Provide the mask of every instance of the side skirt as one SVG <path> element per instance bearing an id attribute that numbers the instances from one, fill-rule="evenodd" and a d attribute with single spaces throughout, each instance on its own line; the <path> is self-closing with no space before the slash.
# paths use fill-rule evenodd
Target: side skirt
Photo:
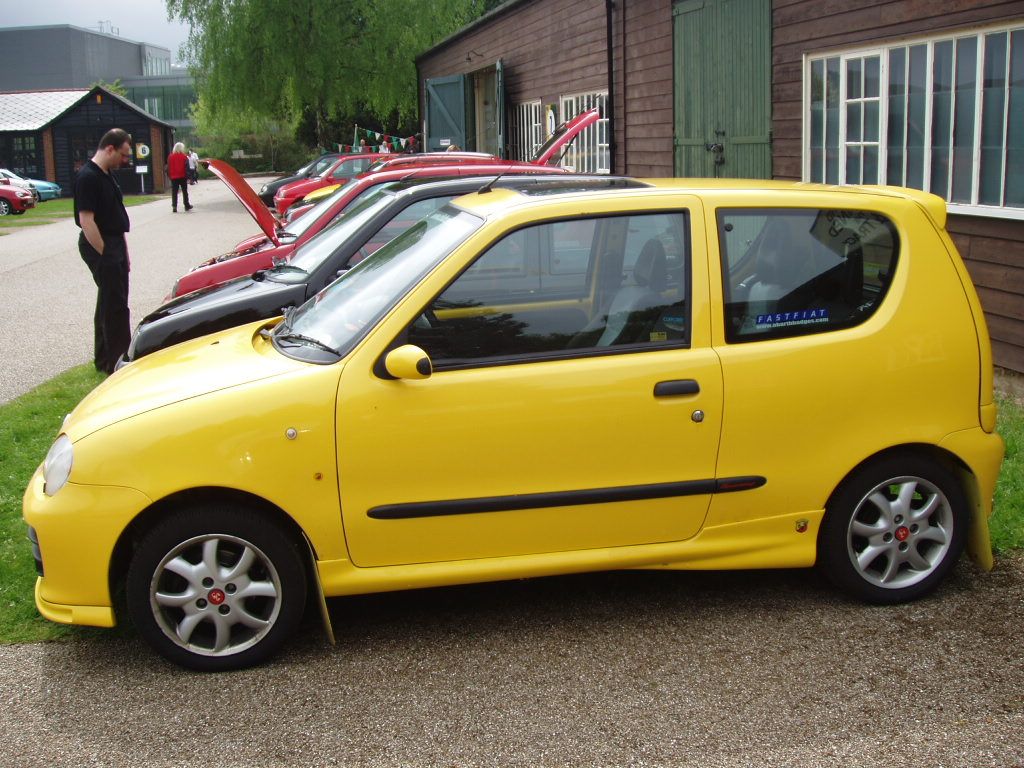
<path id="1" fill-rule="evenodd" d="M 330 597 L 595 571 L 648 568 L 690 569 L 695 570 L 783 568 L 811 567 L 815 562 L 817 533 L 824 514 L 824 509 L 769 518 L 761 518 L 732 524 L 706 527 L 694 537 L 685 541 L 471 560 L 360 568 L 345 560 L 318 561 L 316 565 L 324 595 Z"/>

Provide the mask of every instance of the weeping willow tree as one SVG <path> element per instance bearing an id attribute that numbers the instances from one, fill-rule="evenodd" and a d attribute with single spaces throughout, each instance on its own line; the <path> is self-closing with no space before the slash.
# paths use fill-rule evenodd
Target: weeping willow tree
<path id="1" fill-rule="evenodd" d="M 308 110 L 317 116 L 318 143 L 327 145 L 323 123 L 328 117 L 362 111 L 382 117 L 394 114 L 405 117 L 415 114 L 417 85 L 414 57 L 493 6 L 495 0 L 335 0 L 167 0 L 168 16 L 189 23 L 192 31 L 182 51 L 194 74 L 206 110 L 252 114 L 288 121 Z"/>

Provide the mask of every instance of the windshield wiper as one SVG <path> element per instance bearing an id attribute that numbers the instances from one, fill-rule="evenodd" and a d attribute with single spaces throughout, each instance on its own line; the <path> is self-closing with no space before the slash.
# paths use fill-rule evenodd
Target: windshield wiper
<path id="1" fill-rule="evenodd" d="M 272 272 L 299 272 L 303 274 L 308 274 L 308 271 L 296 265 L 282 261 L 274 264 L 274 266 L 267 271 Z"/>
<path id="2" fill-rule="evenodd" d="M 329 345 L 315 338 L 290 331 L 288 332 L 274 334 L 273 337 L 278 341 L 293 341 L 310 345 L 331 353 L 339 357 L 342 356 L 340 352 Z"/>

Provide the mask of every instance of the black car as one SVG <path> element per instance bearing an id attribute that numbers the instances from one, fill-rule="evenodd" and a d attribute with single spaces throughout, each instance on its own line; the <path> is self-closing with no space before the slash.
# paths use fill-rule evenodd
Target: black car
<path id="1" fill-rule="evenodd" d="M 296 171 L 293 175 L 281 177 L 263 185 L 257 194 L 262 202 L 269 207 L 274 207 L 274 197 L 278 189 L 289 183 L 313 177 L 327 170 L 342 154 L 336 153 L 327 153 L 318 156 Z"/>
<path id="2" fill-rule="evenodd" d="M 541 174 L 500 177 L 464 177 L 441 180 L 408 180 L 381 185 L 293 253 L 288 260 L 254 274 L 195 291 L 168 302 L 142 320 L 136 329 L 122 365 L 168 346 L 245 323 L 276 317 L 289 308 L 299 306 L 335 280 L 338 276 L 415 223 L 455 198 L 479 190 L 487 185 L 543 192 L 546 187 L 554 190 L 648 186 L 641 182 L 621 177 Z"/>

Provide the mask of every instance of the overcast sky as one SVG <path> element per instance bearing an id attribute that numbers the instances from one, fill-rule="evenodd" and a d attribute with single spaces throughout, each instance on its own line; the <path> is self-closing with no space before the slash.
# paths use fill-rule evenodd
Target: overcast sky
<path id="1" fill-rule="evenodd" d="M 187 39 L 189 27 L 177 21 L 168 22 L 165 0 L 131 0 L 127 2 L 107 3 L 86 2 L 82 0 L 38 0 L 30 1 L 0 0 L 0 27 L 11 27 L 62 24 L 69 24 L 88 29 L 98 30 L 103 21 L 103 31 L 110 31 L 111 24 L 118 36 L 136 42 L 155 44 L 169 49 L 175 62 L 179 62 L 178 49 Z"/>

